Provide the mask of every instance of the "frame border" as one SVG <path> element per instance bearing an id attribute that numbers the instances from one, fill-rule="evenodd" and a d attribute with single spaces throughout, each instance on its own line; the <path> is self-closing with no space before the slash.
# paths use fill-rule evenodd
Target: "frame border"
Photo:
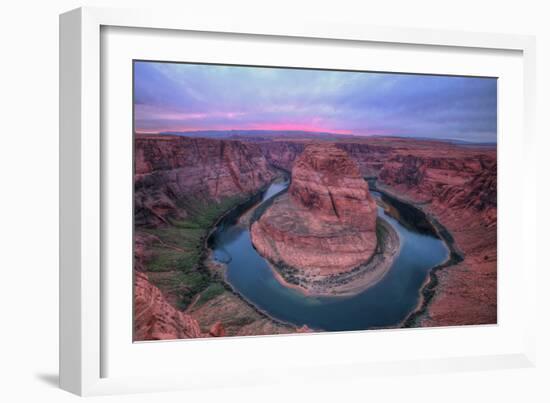
<path id="1" fill-rule="evenodd" d="M 100 26 L 114 26 L 287 37 L 469 48 L 523 51 L 525 100 L 524 107 L 524 161 L 527 172 L 535 173 L 535 113 L 536 87 L 535 40 L 533 36 L 420 29 L 365 26 L 356 24 L 331 23 L 316 21 L 295 21 L 276 22 L 251 20 L 237 21 L 215 18 L 201 19 L 187 13 L 175 13 L 133 9 L 115 9 L 86 7 L 76 9 L 60 15 L 59 59 L 60 127 L 59 159 L 60 167 L 60 237 L 59 317 L 60 351 L 59 359 L 61 388 L 79 395 L 89 395 L 181 389 L 198 386 L 175 377 L 150 382 L 133 378 L 101 378 L 101 344 L 100 319 L 103 312 L 100 285 L 101 250 L 100 221 L 101 198 L 100 89 Z M 356 363 L 353 370 L 361 376 L 371 375 L 457 371 L 533 366 L 535 357 L 535 320 L 529 316 L 524 354 L 512 354 L 484 357 L 470 357 L 376 364 Z M 526 295 L 532 313 L 536 311 L 536 276 L 532 276 Z M 528 175 L 523 185 L 525 189 L 535 189 L 536 175 Z M 536 208 L 522 211 L 526 218 L 536 221 Z M 524 268 L 532 273 L 536 273 L 536 265 Z M 322 371 L 316 371 L 313 376 L 320 378 Z"/>

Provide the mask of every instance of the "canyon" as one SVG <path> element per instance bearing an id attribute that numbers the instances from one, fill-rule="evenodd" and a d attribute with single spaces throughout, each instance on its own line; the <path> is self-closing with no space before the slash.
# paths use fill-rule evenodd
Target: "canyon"
<path id="1" fill-rule="evenodd" d="M 402 323 L 406 326 L 444 326 L 466 324 L 496 323 L 496 271 L 497 179 L 496 147 L 492 146 L 389 137 L 351 138 L 316 140 L 304 135 L 296 138 L 271 136 L 267 138 L 212 139 L 167 135 L 135 135 L 134 215 L 134 293 L 135 301 L 134 340 L 140 340 L 290 333 L 311 330 L 306 327 L 279 322 L 257 309 L 226 284 L 223 265 L 204 264 L 209 253 L 206 240 L 222 215 L 251 200 L 284 172 L 292 173 L 292 182 L 288 192 L 276 198 L 273 203 L 251 227 L 255 245 L 262 254 L 275 256 L 274 248 L 258 240 L 257 234 L 265 232 L 278 243 L 277 254 L 284 255 L 290 266 L 316 267 L 326 275 L 346 272 L 365 259 L 376 257 L 376 215 L 368 214 L 373 202 L 368 201 L 368 185 L 362 178 L 368 178 L 378 190 L 417 207 L 442 225 L 448 233 L 448 240 L 459 253 L 461 258 L 431 272 L 421 292 L 418 306 Z M 280 231 L 296 222 L 297 216 L 275 219 L 272 210 L 291 202 L 306 217 L 313 211 L 321 215 L 302 221 L 311 233 L 311 228 L 331 230 L 356 227 L 355 240 L 321 244 L 324 251 L 343 251 L 360 258 L 335 259 L 328 264 L 331 253 L 325 253 L 321 262 L 315 259 L 315 250 L 321 250 L 319 242 L 314 247 L 291 231 Z M 312 165 L 327 171 L 343 169 L 343 174 L 321 178 L 314 176 Z M 334 165 L 340 152 L 345 152 L 347 162 Z M 357 208 L 364 209 L 361 221 L 353 213 Z M 318 282 L 311 290 L 314 294 L 324 289 Z M 360 237 L 361 250 L 353 249 Z M 387 243 L 396 242 L 390 235 Z M 320 161 L 312 159 L 318 153 Z"/>
<path id="2" fill-rule="evenodd" d="M 440 270 L 434 270 L 427 280 L 418 309 L 405 321 L 407 326 L 444 326 L 470 324 L 494 324 L 497 320 L 497 158 L 495 145 L 458 144 L 452 142 L 389 137 L 373 137 L 369 138 L 358 138 L 352 142 L 344 138 L 335 145 L 345 150 L 357 162 L 364 177 L 374 179 L 378 189 L 420 209 L 443 225 L 449 233 L 454 248 L 458 250 L 462 260 L 451 264 Z M 300 138 L 285 146 L 285 141 L 276 141 L 273 148 L 277 150 L 278 159 L 267 151 L 267 160 L 275 164 L 291 170 L 293 161 L 284 159 L 280 156 L 292 156 L 298 149 L 303 149 L 307 141 Z M 261 145 L 264 150 L 270 147 L 269 142 Z"/>
<path id="3" fill-rule="evenodd" d="M 153 340 L 195 338 L 203 337 L 203 334 L 197 321 L 189 315 L 182 312 L 173 307 L 166 299 L 161 291 L 156 287 L 150 283 L 146 275 L 140 272 L 136 272 L 134 279 L 134 321 L 140 325 L 135 327 L 134 340 Z"/>

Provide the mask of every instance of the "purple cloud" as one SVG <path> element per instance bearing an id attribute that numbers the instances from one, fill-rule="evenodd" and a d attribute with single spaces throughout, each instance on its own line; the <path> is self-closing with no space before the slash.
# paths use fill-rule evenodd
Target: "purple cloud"
<path id="1" fill-rule="evenodd" d="M 497 79 L 486 78 L 315 70 L 143 62 L 134 63 L 134 95 L 136 131 L 157 132 L 166 131 L 251 129 L 323 131 L 364 135 L 375 134 L 456 139 L 472 141 L 496 141 L 497 113 Z"/>

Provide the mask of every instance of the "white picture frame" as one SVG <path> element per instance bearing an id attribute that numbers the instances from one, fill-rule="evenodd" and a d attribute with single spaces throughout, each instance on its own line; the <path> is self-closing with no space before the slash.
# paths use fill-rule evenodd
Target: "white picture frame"
<path id="1" fill-rule="evenodd" d="M 248 338 L 235 341 L 216 340 L 214 345 L 202 340 L 184 346 L 180 343 L 141 343 L 139 354 L 152 355 L 162 360 L 178 349 L 191 348 L 201 352 L 213 349 L 233 359 L 245 348 L 249 357 L 231 368 L 223 366 L 206 377 L 209 369 L 201 367 L 193 374 L 175 370 L 177 364 L 165 362 L 167 371 L 156 376 L 127 371 L 122 367 L 116 371 L 107 370 L 105 362 L 118 346 L 112 344 L 104 329 L 110 322 L 105 319 L 109 314 L 104 281 L 105 249 L 103 230 L 105 223 L 104 204 L 109 174 L 105 147 L 111 147 L 111 143 L 101 136 L 110 129 L 103 121 L 107 112 L 102 109 L 102 92 L 109 92 L 102 80 L 102 30 L 109 27 L 157 30 L 167 32 L 217 33 L 221 35 L 244 35 L 258 39 L 305 41 L 313 39 L 332 41 L 332 46 L 349 43 L 432 47 L 436 49 L 466 49 L 481 54 L 495 50 L 517 52 L 521 66 L 522 108 L 518 131 L 506 146 L 520 151 L 524 162 L 522 185 L 525 189 L 534 188 L 533 130 L 535 93 L 535 41 L 531 36 L 375 27 L 308 21 L 299 23 L 263 20 L 206 20 L 188 14 L 141 10 L 124 10 L 97 8 L 81 8 L 60 15 L 60 384 L 63 389 L 81 395 L 124 393 L 274 382 L 301 382 L 307 379 L 342 379 L 373 374 L 401 374 L 533 366 L 535 361 L 535 322 L 528 314 L 513 326 L 514 341 L 502 344 L 498 350 L 484 352 L 483 348 L 449 351 L 443 346 L 432 355 L 367 359 L 361 355 L 345 360 L 327 356 L 325 361 L 315 361 L 307 346 L 358 345 L 368 337 L 369 342 L 384 339 L 402 340 L 406 337 L 419 343 L 460 337 L 468 343 L 471 337 L 498 337 L 500 329 L 485 328 L 474 334 L 472 329 L 421 329 L 406 334 L 397 330 L 371 333 L 357 332 L 351 334 L 305 335 Z M 536 266 L 533 242 L 528 242 L 526 234 L 535 234 L 535 210 L 526 207 L 533 201 L 528 192 L 523 192 L 521 207 L 512 222 L 502 221 L 499 197 L 499 246 L 501 241 L 501 222 L 508 233 L 514 233 L 518 246 L 514 256 L 521 267 L 522 287 L 516 292 L 522 295 L 524 312 L 535 312 Z M 303 351 L 307 361 L 302 367 L 296 362 L 277 362 L 276 357 L 288 344 L 296 351 Z M 262 365 L 253 360 L 268 349 L 273 355 Z M 499 249 L 499 265 L 503 263 Z M 188 364 L 194 366 L 192 355 Z"/>

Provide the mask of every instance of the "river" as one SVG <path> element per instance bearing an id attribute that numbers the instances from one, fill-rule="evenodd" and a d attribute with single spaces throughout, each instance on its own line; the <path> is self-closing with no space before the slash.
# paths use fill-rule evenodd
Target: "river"
<path id="1" fill-rule="evenodd" d="M 252 244 L 248 228 L 237 224 L 235 217 L 222 222 L 212 236 L 210 244 L 215 259 L 227 265 L 226 278 L 233 288 L 254 305 L 274 318 L 300 326 L 305 325 L 315 330 L 336 331 L 363 330 L 374 328 L 395 326 L 402 322 L 417 305 L 422 285 L 432 267 L 442 263 L 448 258 L 449 251 L 445 243 L 433 234 L 427 234 L 425 230 L 417 229 L 410 223 L 402 223 L 387 214 L 379 204 L 378 216 L 388 222 L 398 233 L 401 245 L 400 250 L 389 271 L 379 282 L 366 290 L 354 296 L 320 297 L 307 296 L 297 290 L 286 287 L 276 280 L 272 270 L 262 256 L 257 253 Z M 264 203 L 288 187 L 288 182 L 271 184 L 262 197 Z M 382 195 L 376 191 L 372 191 L 373 196 L 380 202 Z"/>

